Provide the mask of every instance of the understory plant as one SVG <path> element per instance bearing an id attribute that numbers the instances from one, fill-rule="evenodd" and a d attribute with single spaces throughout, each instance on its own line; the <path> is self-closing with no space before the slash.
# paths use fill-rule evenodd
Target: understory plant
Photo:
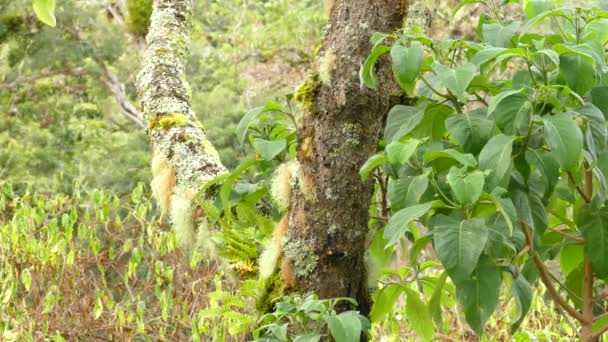
<path id="1" fill-rule="evenodd" d="M 374 177 L 378 183 L 379 201 L 372 208 L 380 227 L 371 243 L 369 254 L 379 268 L 389 266 L 395 252 L 405 256 L 407 266 L 382 272 L 371 316 L 373 322 L 381 321 L 404 295 L 409 324 L 422 340 L 432 340 L 434 333 L 442 329 L 442 307 L 449 305 L 450 284 L 454 285 L 456 298 L 469 325 L 479 335 L 503 298 L 514 301 L 518 309 L 512 315 L 512 332 L 517 330 L 531 307 L 534 286 L 542 282 L 561 313 L 577 321 L 582 341 L 593 341 L 607 330 L 605 292 L 608 273 L 608 209 L 605 205 L 608 193 L 608 133 L 606 122 L 608 115 L 608 79 L 605 49 L 608 38 L 608 13 L 593 6 L 586 8 L 560 7 L 560 1 L 506 1 L 502 2 L 467 0 L 456 8 L 475 3 L 482 8 L 477 29 L 478 41 L 451 39 L 436 42 L 414 27 L 395 34 L 375 33 L 372 39 L 373 48 L 361 71 L 361 82 L 371 88 L 378 88 L 373 66 L 385 53 L 391 56 L 394 78 L 407 98 L 408 105 L 397 104 L 389 113 L 380 150 L 361 169 L 362 178 Z M 440 263 L 432 261 L 430 246 Z"/>

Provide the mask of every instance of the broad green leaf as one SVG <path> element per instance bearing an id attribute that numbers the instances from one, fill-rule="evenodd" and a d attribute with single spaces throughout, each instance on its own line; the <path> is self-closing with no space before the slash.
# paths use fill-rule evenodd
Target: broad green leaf
<path id="1" fill-rule="evenodd" d="M 408 133 L 417 126 L 421 119 L 422 119 L 424 108 L 415 107 L 400 105 L 395 105 L 389 112 L 384 133 L 384 140 L 386 144 L 388 144 L 401 138 L 401 137 L 395 135 L 404 127 L 411 127 Z"/>
<path id="2" fill-rule="evenodd" d="M 526 96 L 519 94 L 514 94 L 501 99 L 501 100 L 493 112 L 497 127 L 505 134 L 527 135 L 527 131 L 532 111 L 531 105 Z"/>
<path id="3" fill-rule="evenodd" d="M 422 196 L 428 187 L 428 174 L 423 174 L 412 178 L 411 182 L 409 184 L 405 197 L 404 206 L 411 206 L 415 205 L 419 203 Z"/>
<path id="4" fill-rule="evenodd" d="M 469 278 L 476 265 L 488 238 L 488 231 L 485 226 L 483 218 L 476 218 L 461 221 L 444 215 L 440 215 L 433 218 L 432 224 L 433 238 L 437 255 L 451 277 L 455 282 Z"/>
<path id="5" fill-rule="evenodd" d="M 477 166 L 477 161 L 472 154 L 464 154 L 460 152 L 453 149 L 448 149 L 440 151 L 431 151 L 424 154 L 423 159 L 424 163 L 428 163 L 434 160 L 444 158 L 451 159 L 461 164 L 466 167 L 473 167 Z"/>
<path id="6" fill-rule="evenodd" d="M 501 282 L 499 273 L 493 261 L 488 256 L 481 256 L 477 266 L 471 276 L 466 279 L 456 283 L 456 292 L 458 300 L 462 306 L 464 311 L 466 320 L 469 325 L 478 335 L 482 334 L 485 324 L 497 307 L 500 291 L 500 286 Z"/>
<path id="7" fill-rule="evenodd" d="M 376 154 L 366 161 L 364 165 L 360 169 L 359 173 L 363 181 L 367 179 L 369 175 L 374 169 L 388 161 L 388 159 L 385 155 L 381 154 Z"/>
<path id="8" fill-rule="evenodd" d="M 597 86 L 592 88 L 591 93 L 592 102 L 597 108 L 601 110 L 605 118 L 608 118 L 608 86 Z"/>
<path id="9" fill-rule="evenodd" d="M 587 92 L 591 90 L 595 83 L 595 68 L 591 62 L 589 62 L 584 56 L 573 54 L 560 55 L 560 73 L 564 78 L 568 87 L 581 96 L 584 96 Z"/>
<path id="10" fill-rule="evenodd" d="M 445 120 L 450 114 L 454 113 L 454 109 L 451 107 L 444 104 L 431 104 L 426 106 L 423 112 L 418 113 L 422 115 L 417 125 L 412 129 L 404 124 L 396 134 L 396 137 L 400 138 L 407 135 L 420 139 L 427 139 L 429 138 L 433 141 L 441 140 L 444 136 L 446 131 Z"/>
<path id="11" fill-rule="evenodd" d="M 421 141 L 417 139 L 409 139 L 404 143 L 397 141 L 391 143 L 386 146 L 386 154 L 390 163 L 393 164 L 405 164 L 410 158 L 414 153 L 419 145 L 420 145 Z"/>
<path id="12" fill-rule="evenodd" d="M 531 19 L 542 13 L 550 10 L 561 5 L 562 0 L 523 0 L 522 5 L 528 18 Z"/>
<path id="13" fill-rule="evenodd" d="M 257 152 L 259 152 L 264 160 L 271 160 L 284 150 L 286 146 L 286 141 L 282 139 L 283 140 L 267 140 L 258 138 L 254 138 L 254 144 L 253 144 Z"/>
<path id="14" fill-rule="evenodd" d="M 496 110 L 501 107 L 502 107 L 502 102 L 516 95 L 520 95 L 523 96 L 522 94 L 524 90 L 523 88 L 519 88 L 521 89 L 517 89 L 504 91 L 493 97 L 490 103 L 489 103 L 487 115 L 489 116 L 493 115 Z"/>
<path id="15" fill-rule="evenodd" d="M 55 0 L 33 0 L 32 4 L 35 13 L 39 20 L 48 25 L 54 27 L 56 26 L 56 19 L 54 14 L 55 8 Z"/>
<path id="16" fill-rule="evenodd" d="M 553 50 L 544 49 L 546 50 L 541 50 L 534 53 L 534 58 L 540 62 L 538 63 L 544 63 L 544 65 L 549 66 L 549 62 L 553 63 L 555 66 L 559 67 L 560 61 L 558 53 Z"/>
<path id="17" fill-rule="evenodd" d="M 515 207 L 513 203 L 510 198 L 504 198 L 494 193 L 488 195 L 488 197 L 495 205 L 497 211 L 503 218 L 509 230 L 509 236 L 513 233 L 515 225 L 517 221 L 517 212 Z"/>
<path id="18" fill-rule="evenodd" d="M 509 182 L 510 171 L 512 167 L 512 149 L 513 137 L 500 134 L 491 138 L 483 148 L 479 156 L 479 168 L 483 171 L 491 171 L 490 175 L 486 178 L 487 189 L 492 190 L 498 186 L 506 188 L 505 184 Z"/>
<path id="19" fill-rule="evenodd" d="M 547 186 L 545 195 L 547 196 L 551 194 L 556 185 L 560 175 L 559 168 L 559 164 L 552 154 L 544 151 L 528 148 L 526 152 L 525 158 L 528 163 L 538 170 L 547 182 Z"/>
<path id="20" fill-rule="evenodd" d="M 563 170 L 570 171 L 576 167 L 582 153 L 583 143 L 583 137 L 581 132 L 572 115 L 563 112 L 552 116 L 544 116 L 545 138 L 548 146 L 551 151 L 552 156 L 557 160 Z"/>
<path id="21" fill-rule="evenodd" d="M 428 185 L 428 176 L 426 173 L 418 176 L 397 179 L 399 180 L 391 179 L 389 180 L 388 189 L 388 193 L 392 212 L 396 212 L 406 207 L 415 205 L 419 203 L 422 196 L 427 189 Z"/>
<path id="22" fill-rule="evenodd" d="M 321 341 L 322 335 L 318 333 L 311 333 L 307 334 L 298 336 L 294 339 L 294 342 L 316 342 Z"/>
<path id="23" fill-rule="evenodd" d="M 387 314 L 392 312 L 393 308 L 404 291 L 404 287 L 398 284 L 391 284 L 377 291 L 373 296 L 374 300 L 373 306 L 370 314 L 370 318 L 373 323 L 381 322 Z"/>
<path id="24" fill-rule="evenodd" d="M 608 276 L 608 207 L 597 209 L 595 203 L 584 205 L 580 210 L 576 222 L 586 240 L 585 249 L 585 254 L 589 260 L 595 274 L 602 278 Z"/>
<path id="25" fill-rule="evenodd" d="M 431 209 L 433 202 L 428 202 L 426 203 L 417 205 L 403 209 L 399 211 L 391 217 L 385 228 L 383 238 L 388 241 L 387 243 L 387 247 L 393 245 L 402 238 L 407 229 L 407 224 L 412 221 L 418 219 Z"/>
<path id="26" fill-rule="evenodd" d="M 465 93 L 471 81 L 477 72 L 477 68 L 474 64 L 470 63 L 458 68 L 450 68 L 437 62 L 432 65 L 433 70 L 441 80 L 444 86 L 462 102 L 466 102 L 466 98 Z"/>
<path id="27" fill-rule="evenodd" d="M 367 58 L 364 64 L 361 69 L 360 74 L 360 79 L 363 84 L 372 89 L 377 89 L 379 85 L 378 81 L 375 74 L 375 65 L 379 57 L 389 52 L 391 47 L 379 45 L 373 48 L 370 54 Z"/>
<path id="28" fill-rule="evenodd" d="M 22 271 L 20 276 L 20 280 L 25 289 L 28 294 L 30 290 L 32 282 L 32 276 L 29 268 L 27 268 Z"/>
<path id="29" fill-rule="evenodd" d="M 422 341 L 431 341 L 433 337 L 435 330 L 432 317 L 428 306 L 423 303 L 418 293 L 409 288 L 406 288 L 407 297 L 406 298 L 406 314 L 411 327 L 417 335 Z"/>
<path id="30" fill-rule="evenodd" d="M 396 79 L 401 86 L 408 94 L 412 94 L 414 92 L 417 78 L 421 70 L 424 56 L 424 50 L 421 44 L 415 43 L 409 49 L 401 45 L 394 45 L 391 49 L 392 67 L 393 73 Z"/>
<path id="31" fill-rule="evenodd" d="M 588 120 L 588 130 L 590 130 L 594 146 L 598 151 L 602 151 L 606 146 L 607 141 L 608 137 L 608 130 L 606 126 L 606 121 L 601 111 L 597 107 L 589 103 L 587 103 L 583 106 L 573 110 L 584 118 Z"/>
<path id="32" fill-rule="evenodd" d="M 563 273 L 567 275 L 576 269 L 579 268 L 583 261 L 584 254 L 584 250 L 582 245 L 571 244 L 567 244 L 562 247 L 560 253 L 560 263 Z"/>
<path id="33" fill-rule="evenodd" d="M 245 139 L 249 128 L 258 118 L 261 114 L 271 112 L 280 112 L 282 109 L 280 105 L 273 101 L 267 101 L 264 106 L 257 107 L 245 113 L 243 117 L 239 122 L 236 128 L 237 137 L 239 144 L 243 145 Z"/>
<path id="34" fill-rule="evenodd" d="M 336 342 L 347 342 L 358 341 L 360 338 L 362 327 L 361 322 L 359 318 L 355 313 L 351 312 L 344 312 L 338 315 L 332 315 L 328 317 L 328 324 L 330 332 L 332 336 Z"/>
<path id="35" fill-rule="evenodd" d="M 467 169 L 452 167 L 446 177 L 448 183 L 456 199 L 460 204 L 465 205 L 475 204 L 479 198 L 482 192 L 484 183 L 484 174 L 478 170 L 471 172 L 467 172 Z"/>
<path id="36" fill-rule="evenodd" d="M 515 35 L 520 26 L 519 22 L 514 21 L 510 23 L 505 26 L 499 23 L 494 23 L 484 24 L 482 27 L 483 37 L 484 41 L 491 45 L 495 47 L 507 48 L 511 45 L 511 41 Z"/>
<path id="37" fill-rule="evenodd" d="M 505 48 L 493 47 L 488 47 L 476 53 L 471 60 L 472 63 L 478 66 L 478 67 L 487 62 L 495 58 L 500 54 L 506 50 Z"/>
<path id="38" fill-rule="evenodd" d="M 458 143 L 466 153 L 478 154 L 492 135 L 492 131 L 494 127 L 494 123 L 486 118 L 486 116 L 482 110 L 478 110 L 470 112 L 451 116 L 447 118 L 446 123 L 447 128 L 450 134 Z"/>
<path id="39" fill-rule="evenodd" d="M 515 318 L 515 322 L 511 326 L 511 333 L 514 333 L 519 327 L 523 321 L 529 310 L 531 306 L 533 297 L 533 292 L 531 287 L 528 281 L 523 275 L 519 274 L 518 276 L 513 279 L 512 287 L 511 289 L 514 300 L 517 305 L 517 309 Z"/>
<path id="40" fill-rule="evenodd" d="M 444 287 L 444 285 L 447 279 L 447 272 L 443 271 L 440 276 L 434 290 L 430 300 L 429 301 L 429 309 L 433 318 L 435 325 L 439 327 L 443 326 L 441 303 L 442 292 Z"/>

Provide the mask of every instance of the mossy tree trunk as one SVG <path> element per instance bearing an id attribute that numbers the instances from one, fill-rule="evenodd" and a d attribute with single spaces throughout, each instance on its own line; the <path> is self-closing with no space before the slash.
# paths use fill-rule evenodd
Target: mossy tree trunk
<path id="1" fill-rule="evenodd" d="M 175 191 L 197 191 L 208 181 L 226 171 L 213 147 L 207 139 L 191 108 L 191 93 L 185 77 L 185 64 L 189 51 L 191 31 L 192 0 L 155 0 L 147 40 L 147 47 L 142 63 L 142 67 L 138 77 L 138 86 L 149 137 L 155 150 L 167 159 L 175 174 Z"/>
<path id="2" fill-rule="evenodd" d="M 300 90 L 298 96 L 307 108 L 299 135 L 298 159 L 300 163 L 299 191 L 294 192 L 288 235 L 284 246 L 285 260 L 282 266 L 284 276 L 293 278 L 288 285 L 298 292 L 314 292 L 323 297 L 353 297 L 359 302 L 359 310 L 365 314 L 370 310 L 364 262 L 365 243 L 368 232 L 368 209 L 373 189 L 372 182 L 362 182 L 358 172 L 367 159 L 374 154 L 389 106 L 390 94 L 396 94 L 388 60 L 381 60 L 377 71 L 380 87 L 377 91 L 360 85 L 359 70 L 371 50 L 370 38 L 374 32 L 391 32 L 402 27 L 407 8 L 407 0 L 336 0 L 331 8 L 327 32 L 313 74 Z"/>

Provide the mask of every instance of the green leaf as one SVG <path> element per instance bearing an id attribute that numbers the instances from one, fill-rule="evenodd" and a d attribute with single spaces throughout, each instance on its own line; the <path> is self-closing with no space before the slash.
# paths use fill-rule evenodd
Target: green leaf
<path id="1" fill-rule="evenodd" d="M 560 6 L 562 1 L 560 0 L 523 0 L 522 5 L 528 18 L 531 19 L 543 12 L 551 10 L 552 8 Z"/>
<path id="2" fill-rule="evenodd" d="M 477 161 L 472 154 L 464 154 L 460 152 L 453 149 L 448 149 L 440 151 L 430 151 L 424 154 L 423 159 L 424 163 L 428 163 L 434 160 L 444 158 L 451 159 L 461 164 L 466 167 L 473 167 L 477 166 Z"/>
<path id="3" fill-rule="evenodd" d="M 532 110 L 531 105 L 526 96 L 522 95 L 520 90 L 519 92 L 513 91 L 504 92 L 499 94 L 490 105 L 489 110 L 489 115 L 494 115 L 497 127 L 505 134 L 514 134 L 527 135 L 527 130 Z"/>
<path id="4" fill-rule="evenodd" d="M 485 226 L 483 218 L 476 218 L 461 221 L 444 215 L 439 215 L 434 217 L 432 222 L 433 238 L 437 255 L 451 277 L 455 282 L 466 279 L 471 275 L 484 248 L 488 238 L 488 231 Z"/>
<path id="5" fill-rule="evenodd" d="M 506 101 L 508 102 L 508 99 L 516 95 L 520 95 L 523 96 L 522 94 L 524 90 L 523 88 L 519 88 L 521 89 L 516 89 L 512 90 L 504 91 L 493 97 L 488 107 L 488 116 L 493 115 L 496 110 L 502 107 L 501 102 Z M 508 103 L 506 104 L 509 105 Z"/>
<path id="6" fill-rule="evenodd" d="M 525 158 L 528 163 L 541 173 L 547 183 L 546 195 L 550 195 L 553 191 L 558 180 L 560 175 L 559 168 L 559 164 L 552 154 L 544 151 L 528 148 L 526 152 Z"/>
<path id="7" fill-rule="evenodd" d="M 421 141 L 417 139 L 410 139 L 403 143 L 396 141 L 391 143 L 387 145 L 386 150 L 386 154 L 390 163 L 393 164 L 405 164 L 410 158 L 416 150 L 419 145 L 420 145 Z"/>
<path id="8" fill-rule="evenodd" d="M 608 276 L 608 207 L 597 209 L 595 203 L 585 205 L 581 208 L 577 216 L 576 223 L 586 240 L 585 249 L 585 254 L 589 260 L 595 274 L 602 278 Z"/>
<path id="9" fill-rule="evenodd" d="M 54 27 L 56 26 L 56 19 L 54 14 L 55 8 L 55 0 L 33 0 L 32 5 L 33 5 L 33 9 L 38 19 L 47 25 Z"/>
<path id="10" fill-rule="evenodd" d="M 417 125 L 411 129 L 404 124 L 396 134 L 396 136 L 400 138 L 407 135 L 421 139 L 427 139 L 429 138 L 433 141 L 441 140 L 444 136 L 446 131 L 445 120 L 448 116 L 454 112 L 453 108 L 444 104 L 431 104 L 426 106 L 423 112 L 419 113 L 421 117 Z"/>
<path id="11" fill-rule="evenodd" d="M 280 112 L 282 109 L 280 105 L 273 101 L 267 101 L 264 106 L 257 107 L 245 113 L 243 117 L 239 122 L 236 128 L 236 132 L 238 141 L 240 145 L 243 145 L 245 139 L 249 128 L 261 114 L 271 112 Z"/>
<path id="12" fill-rule="evenodd" d="M 297 336 L 294 340 L 294 342 L 316 342 L 321 341 L 321 339 L 322 335 L 318 333 L 309 333 L 309 334 Z"/>
<path id="13" fill-rule="evenodd" d="M 332 315 L 328 317 L 328 321 L 329 329 L 333 338 L 334 338 L 336 342 L 347 342 L 358 341 L 360 338 L 362 327 L 361 322 L 359 318 L 355 313 L 351 312 L 344 312 L 338 315 Z"/>
<path id="14" fill-rule="evenodd" d="M 461 114 L 448 117 L 446 121 L 447 128 L 450 134 L 458 143 L 466 153 L 478 154 L 492 135 L 492 131 L 494 127 L 494 123 L 486 118 L 483 110 L 476 110 L 471 112 Z"/>
<path id="15" fill-rule="evenodd" d="M 506 50 L 505 48 L 492 47 L 488 47 L 476 53 L 471 60 L 472 63 L 479 67 L 480 66 L 489 61 L 495 58 Z"/>
<path id="16" fill-rule="evenodd" d="M 254 146 L 257 152 L 259 152 L 264 160 L 271 160 L 284 150 L 286 146 L 286 140 L 267 140 L 258 138 L 254 138 Z"/>
<path id="17" fill-rule="evenodd" d="M 514 333 L 519 327 L 523 321 L 528 312 L 530 308 L 532 303 L 533 295 L 532 289 L 528 281 L 523 275 L 519 274 L 513 281 L 512 286 L 512 295 L 515 300 L 517 306 L 517 310 L 515 318 L 515 322 L 511 326 L 511 333 Z"/>
<path id="18" fill-rule="evenodd" d="M 391 284 L 377 291 L 373 296 L 374 300 L 373 306 L 370 314 L 370 318 L 373 323 L 376 323 L 382 321 L 386 315 L 392 312 L 393 308 L 404 291 L 404 287 L 398 284 Z"/>
<path id="19" fill-rule="evenodd" d="M 582 96 L 584 96 L 587 92 L 591 90 L 595 83 L 595 69 L 594 65 L 581 55 L 573 54 L 560 55 L 560 73 L 564 78 L 567 84 L 573 91 Z"/>
<path id="20" fill-rule="evenodd" d="M 388 189 L 388 193 L 392 212 L 396 212 L 406 207 L 415 205 L 420 203 L 420 199 L 428 187 L 428 173 L 416 176 L 398 179 L 399 180 L 391 179 L 389 180 Z"/>
<path id="21" fill-rule="evenodd" d="M 412 178 L 411 182 L 410 182 L 406 193 L 404 199 L 404 206 L 411 206 L 415 205 L 419 203 L 422 196 L 428 187 L 428 174 L 423 174 Z"/>
<path id="22" fill-rule="evenodd" d="M 576 269 L 580 267 L 583 262 L 584 250 L 582 245 L 569 244 L 562 246 L 560 253 L 560 263 L 563 273 L 567 275 Z"/>
<path id="23" fill-rule="evenodd" d="M 401 45 L 394 45 L 391 50 L 392 66 L 393 74 L 403 90 L 410 94 L 414 93 L 417 78 L 421 70 L 424 56 L 424 50 L 422 44 L 417 43 L 408 48 Z"/>
<path id="24" fill-rule="evenodd" d="M 456 283 L 456 292 L 458 300 L 462 306 L 467 321 L 469 325 L 478 335 L 482 334 L 485 324 L 497 307 L 500 291 L 500 275 L 493 261 L 488 256 L 481 256 L 478 263 L 471 277 Z"/>
<path id="25" fill-rule="evenodd" d="M 384 55 L 390 51 L 390 47 L 386 46 L 379 45 L 374 47 L 365 62 L 361 69 L 360 74 L 360 79 L 363 84 L 372 89 L 377 89 L 379 85 L 378 81 L 375 74 L 375 65 L 380 56 Z"/>
<path id="26" fill-rule="evenodd" d="M 410 324 L 410 326 L 422 341 L 431 341 L 433 337 L 435 330 L 432 317 L 428 306 L 423 303 L 418 293 L 409 288 L 406 288 L 407 297 L 406 298 L 406 314 Z"/>
<path id="27" fill-rule="evenodd" d="M 608 135 L 608 130 L 606 126 L 606 120 L 601 111 L 597 107 L 590 103 L 585 103 L 587 104 L 573 110 L 580 115 L 588 121 L 588 129 L 591 134 L 593 147 L 599 151 L 603 150 L 606 146 Z"/>
<path id="28" fill-rule="evenodd" d="M 466 168 L 460 168 L 452 167 L 446 177 L 448 183 L 457 201 L 463 205 L 467 205 L 476 203 L 482 193 L 484 182 L 484 174 L 480 171 L 467 172 Z"/>
<path id="29" fill-rule="evenodd" d="M 512 165 L 512 149 L 513 137 L 501 134 L 493 137 L 484 147 L 480 153 L 479 158 L 479 168 L 483 171 L 491 171 L 490 175 L 487 178 L 487 189 L 492 190 L 498 186 L 505 188 L 509 180 L 510 172 Z"/>
<path id="30" fill-rule="evenodd" d="M 410 130 L 416 127 L 422 118 L 424 109 L 422 108 L 400 105 L 395 105 L 389 112 L 384 133 L 384 139 L 386 144 L 388 144 L 401 138 L 401 137 L 395 135 L 404 127 L 411 127 Z"/>
<path id="31" fill-rule="evenodd" d="M 412 221 L 418 219 L 431 209 L 433 202 L 428 202 L 426 203 L 417 205 L 403 209 L 399 211 L 391 217 L 385 228 L 383 238 L 388 241 L 387 243 L 387 247 L 393 245 L 402 238 L 407 228 L 407 224 Z"/>
<path id="32" fill-rule="evenodd" d="M 597 108 L 601 110 L 606 119 L 608 116 L 608 86 L 597 86 L 592 88 L 591 93 L 592 102 Z"/>
<path id="33" fill-rule="evenodd" d="M 570 171 L 575 168 L 582 153 L 583 143 L 583 136 L 572 115 L 563 112 L 552 116 L 544 116 L 545 138 L 548 146 L 551 151 L 552 156 L 557 160 L 563 170 Z"/>
<path id="34" fill-rule="evenodd" d="M 371 172 L 372 171 L 377 167 L 383 164 L 388 161 L 388 159 L 385 155 L 381 154 L 376 154 L 366 161 L 364 165 L 360 169 L 359 173 L 363 181 L 365 181 L 368 177 Z"/>
<path id="35" fill-rule="evenodd" d="M 443 271 L 440 276 L 434 290 L 430 300 L 429 301 L 429 309 L 432 315 L 435 325 L 439 327 L 443 326 L 442 314 L 441 305 L 441 300 L 443 288 L 445 283 L 447 279 L 447 272 Z"/>
<path id="36" fill-rule="evenodd" d="M 494 23 L 484 24 L 482 27 L 483 36 L 483 40 L 489 44 L 496 47 L 507 48 L 511 45 L 511 41 L 515 35 L 520 26 L 519 22 L 514 21 L 504 26 L 499 23 Z"/>
<path id="37" fill-rule="evenodd" d="M 457 68 L 451 68 L 436 62 L 432 66 L 434 71 L 448 90 L 458 98 L 461 102 L 466 102 L 465 93 L 471 81 L 477 72 L 477 68 L 473 63 L 468 63 L 461 67 Z"/>

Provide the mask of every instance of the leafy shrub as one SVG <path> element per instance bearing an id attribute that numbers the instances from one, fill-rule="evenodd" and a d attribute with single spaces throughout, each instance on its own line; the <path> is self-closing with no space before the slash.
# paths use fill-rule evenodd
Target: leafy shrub
<path id="1" fill-rule="evenodd" d="M 411 326 L 423 340 L 430 340 L 436 328 L 441 326 L 441 294 L 447 274 L 455 286 L 456 297 L 471 328 L 480 335 L 499 304 L 501 291 L 507 291 L 519 307 L 512 320 L 512 331 L 517 330 L 531 306 L 533 286 L 540 277 L 556 304 L 581 324 L 583 340 L 588 341 L 607 329 L 603 319 L 604 303 L 594 303 L 595 294 L 605 288 L 608 254 L 604 202 L 608 194 L 606 160 L 608 153 L 606 65 L 605 44 L 608 39 L 608 13 L 594 8 L 552 8 L 552 1 L 523 1 L 526 23 L 510 17 L 507 8 L 512 1 L 496 6 L 480 1 L 463 1 L 456 10 L 469 3 L 480 3 L 488 8 L 479 16 L 479 42 L 446 39 L 438 44 L 415 29 L 398 34 L 374 34 L 374 47 L 361 71 L 361 81 L 371 88 L 378 87 L 373 66 L 381 55 L 390 54 L 394 79 L 415 102 L 412 106 L 397 105 L 389 112 L 382 151 L 370 158 L 360 171 L 363 179 L 372 174 L 386 184 L 387 202 L 379 213 L 380 218 L 390 216 L 387 224 L 377 232 L 369 253 L 384 266 L 389 261 L 396 245 L 407 246 L 412 276 L 406 279 L 407 285 L 389 282 L 377 293 L 372 319 L 379 320 L 388 313 L 385 305 L 393 305 L 405 292 L 409 307 L 410 297 L 426 313 L 420 317 L 408 316 Z M 430 243 L 442 265 L 420 263 L 424 248 Z M 561 270 L 555 275 L 543 262 L 552 259 L 560 260 Z M 409 287 L 418 282 L 425 299 L 421 302 Z M 429 281 L 429 267 L 440 273 Z M 561 294 L 555 286 L 563 287 L 566 293 Z"/>

